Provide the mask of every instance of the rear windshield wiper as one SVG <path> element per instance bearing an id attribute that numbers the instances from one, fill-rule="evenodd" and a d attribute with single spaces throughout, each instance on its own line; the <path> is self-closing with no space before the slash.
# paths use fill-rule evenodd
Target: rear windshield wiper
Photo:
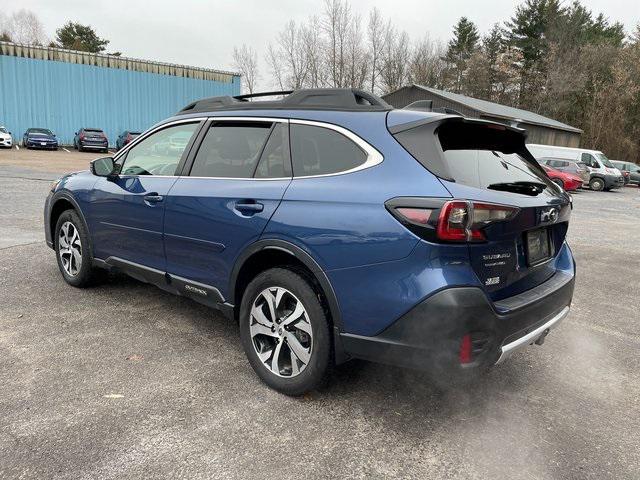
<path id="1" fill-rule="evenodd" d="M 533 196 L 537 196 L 545 190 L 546 184 L 538 182 L 520 181 L 515 182 L 508 182 L 491 184 L 486 188 L 494 190 L 504 191 L 523 194 Z"/>

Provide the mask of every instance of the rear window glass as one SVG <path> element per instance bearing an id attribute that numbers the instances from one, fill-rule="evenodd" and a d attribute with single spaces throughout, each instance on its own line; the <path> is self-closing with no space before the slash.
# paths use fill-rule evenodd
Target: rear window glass
<path id="1" fill-rule="evenodd" d="M 103 133 L 103 131 L 99 129 L 84 129 L 85 132 L 90 133 Z"/>
<path id="2" fill-rule="evenodd" d="M 396 139 L 421 163 L 435 174 L 461 184 L 474 187 L 497 189 L 507 184 L 528 183 L 538 184 L 543 191 L 550 184 L 548 179 L 533 160 L 528 160 L 523 136 L 517 132 L 498 126 L 458 121 L 451 121 L 443 124 L 433 133 L 433 126 L 429 124 L 396 134 Z"/>

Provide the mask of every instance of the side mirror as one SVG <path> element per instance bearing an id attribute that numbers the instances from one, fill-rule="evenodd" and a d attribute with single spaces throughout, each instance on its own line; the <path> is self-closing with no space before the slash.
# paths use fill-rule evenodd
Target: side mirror
<path id="1" fill-rule="evenodd" d="M 114 161 L 113 157 L 103 157 L 94 160 L 90 162 L 90 170 L 92 174 L 98 176 L 103 177 L 107 177 L 113 175 L 115 167 Z"/>

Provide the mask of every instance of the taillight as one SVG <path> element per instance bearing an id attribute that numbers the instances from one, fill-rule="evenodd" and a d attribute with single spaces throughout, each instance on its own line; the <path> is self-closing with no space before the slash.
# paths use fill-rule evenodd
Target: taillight
<path id="1" fill-rule="evenodd" d="M 519 209 L 511 206 L 464 200 L 449 200 L 411 197 L 407 198 L 401 198 L 390 199 L 386 204 L 387 209 L 412 232 L 424 239 L 431 241 L 460 242 L 479 242 L 487 240 L 483 230 L 492 223 L 510 220 L 518 213 Z"/>
<path id="2" fill-rule="evenodd" d="M 80 133 L 79 138 L 80 140 L 84 140 L 85 136 L 85 134 L 84 133 Z"/>
<path id="3" fill-rule="evenodd" d="M 126 139 L 127 142 L 129 142 L 133 139 L 132 138 L 131 134 L 127 134 Z"/>
<path id="4" fill-rule="evenodd" d="M 518 208 L 509 206 L 468 201 L 456 201 L 446 202 L 440 211 L 436 232 L 439 239 L 444 241 L 465 242 L 484 241 L 486 239 L 482 229 L 492 223 L 509 220 L 517 214 Z"/>

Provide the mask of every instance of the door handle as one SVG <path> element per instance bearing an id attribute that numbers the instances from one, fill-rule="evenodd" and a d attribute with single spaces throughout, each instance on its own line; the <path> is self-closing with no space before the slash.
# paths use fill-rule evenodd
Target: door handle
<path id="1" fill-rule="evenodd" d="M 148 194 L 143 197 L 145 201 L 151 203 L 155 203 L 162 202 L 164 197 L 155 193 L 154 193 L 152 194 Z"/>
<path id="2" fill-rule="evenodd" d="M 241 212 L 251 213 L 255 213 L 262 212 L 265 206 L 261 203 L 248 201 L 244 201 L 242 202 L 237 202 L 235 205 L 235 209 Z"/>

